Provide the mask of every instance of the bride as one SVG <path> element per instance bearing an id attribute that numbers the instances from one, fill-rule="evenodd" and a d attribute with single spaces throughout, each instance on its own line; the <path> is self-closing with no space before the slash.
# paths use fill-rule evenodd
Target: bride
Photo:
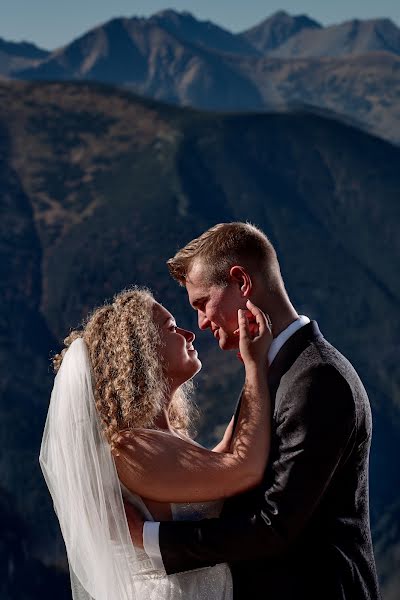
<path id="1" fill-rule="evenodd" d="M 155 301 L 148 289 L 134 288 L 116 295 L 113 302 L 96 309 L 81 330 L 73 331 L 66 340 L 64 350 L 54 358 L 56 375 L 40 452 L 40 463 L 52 497 L 66 547 L 70 570 L 73 600 L 232 600 L 232 576 L 226 563 L 169 576 L 162 570 L 155 570 L 145 551 L 132 546 L 123 501 L 136 505 L 148 520 L 197 519 L 218 517 L 224 497 L 240 493 L 258 484 L 267 463 L 270 441 L 270 402 L 267 381 L 267 354 L 272 338 L 265 315 L 249 302 L 247 311 L 238 311 L 240 354 L 245 367 L 245 380 L 240 411 L 235 428 L 232 420 L 221 442 L 212 450 L 207 450 L 190 438 L 191 406 L 188 397 L 188 382 L 202 367 L 193 344 L 194 334 L 177 326 L 171 313 Z M 246 315 L 251 313 L 254 324 L 250 325 Z"/>

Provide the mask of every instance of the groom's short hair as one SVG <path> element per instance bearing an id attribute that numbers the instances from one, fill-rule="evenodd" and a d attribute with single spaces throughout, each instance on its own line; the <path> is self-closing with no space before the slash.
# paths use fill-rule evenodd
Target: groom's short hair
<path id="1" fill-rule="evenodd" d="M 171 276 L 184 286 L 187 276 L 195 262 L 199 260 L 205 268 L 204 272 L 209 284 L 224 285 L 228 284 L 230 268 L 234 265 L 242 265 L 252 273 L 259 272 L 266 278 L 271 289 L 283 285 L 278 261 L 274 247 L 265 234 L 253 224 L 240 222 L 222 223 L 215 225 L 196 238 L 191 241 L 166 262 Z"/>

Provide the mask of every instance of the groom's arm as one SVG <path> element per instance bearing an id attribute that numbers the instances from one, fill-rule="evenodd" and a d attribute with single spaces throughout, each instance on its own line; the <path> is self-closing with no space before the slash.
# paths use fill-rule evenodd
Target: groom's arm
<path id="1" fill-rule="evenodd" d="M 348 383 L 334 368 L 327 364 L 312 370 L 312 377 L 304 376 L 291 387 L 296 391 L 293 396 L 282 399 L 280 410 L 281 417 L 277 424 L 278 452 L 271 466 L 272 475 L 264 491 L 265 500 L 262 506 L 254 507 L 254 513 L 248 516 L 238 514 L 236 519 L 207 519 L 197 522 L 162 522 L 159 527 L 159 544 L 163 563 L 168 574 L 211 565 L 221 562 L 232 562 L 274 556 L 284 551 L 295 539 L 304 528 L 321 500 L 332 477 L 340 463 L 350 450 L 356 431 L 355 405 Z"/>
<path id="2" fill-rule="evenodd" d="M 130 516 L 127 511 L 128 524 L 130 525 L 131 535 L 135 546 L 143 546 L 146 552 L 152 560 L 153 566 L 156 570 L 164 569 L 163 561 L 160 549 L 159 534 L 160 522 L 142 522 L 140 515 L 130 513 Z M 229 452 L 233 436 L 235 420 L 235 416 L 233 416 L 226 429 L 222 439 L 212 450 L 214 452 Z M 239 398 L 238 405 L 240 400 Z"/>

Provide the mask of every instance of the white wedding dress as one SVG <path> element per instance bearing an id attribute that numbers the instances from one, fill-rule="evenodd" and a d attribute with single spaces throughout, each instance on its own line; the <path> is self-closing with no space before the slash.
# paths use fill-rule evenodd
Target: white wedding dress
<path id="1" fill-rule="evenodd" d="M 73 600 L 231 600 L 233 595 L 231 574 L 227 563 L 168 576 L 162 571 L 155 570 L 148 556 L 132 544 L 124 509 L 122 493 L 142 511 L 148 519 L 153 520 L 142 500 L 121 486 L 109 445 L 105 438 L 94 401 L 91 368 L 87 347 L 82 338 L 77 338 L 65 353 L 61 367 L 55 379 L 40 451 L 39 461 L 54 504 L 67 551 Z M 192 520 L 219 516 L 222 503 L 218 501 L 199 504 L 171 504 L 173 520 Z"/>
<path id="2" fill-rule="evenodd" d="M 233 594 L 232 578 L 228 563 L 223 563 L 210 567 L 202 568 L 167 576 L 164 571 L 155 570 L 147 554 L 143 551 L 136 549 L 136 556 L 132 583 L 135 592 L 134 597 L 144 597 L 156 600 L 232 600 Z M 172 517 L 174 521 L 185 520 L 197 520 L 218 517 L 222 507 L 223 501 L 214 501 L 201 503 L 171 504 Z M 123 497 L 141 511 L 148 521 L 154 519 L 140 497 L 131 493 L 126 487 L 121 484 Z"/>

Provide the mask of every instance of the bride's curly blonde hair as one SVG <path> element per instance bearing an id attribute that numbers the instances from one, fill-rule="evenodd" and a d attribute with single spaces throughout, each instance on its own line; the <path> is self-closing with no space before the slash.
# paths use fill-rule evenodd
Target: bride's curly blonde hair
<path id="1" fill-rule="evenodd" d="M 64 341 L 65 348 L 52 359 L 55 372 L 60 368 L 65 352 L 75 339 L 82 337 L 87 346 L 93 371 L 93 388 L 96 407 L 101 419 L 105 434 L 113 450 L 120 430 L 136 427 L 154 428 L 155 419 L 161 412 L 167 393 L 167 382 L 159 352 L 161 342 L 160 331 L 154 321 L 153 311 L 155 300 L 150 291 L 145 288 L 135 287 L 121 292 L 114 297 L 113 302 L 105 304 L 94 311 L 83 324 L 82 329 L 72 331 Z M 191 426 L 194 409 L 187 395 L 191 384 L 186 383 L 178 389 L 169 405 L 168 414 L 172 427 L 187 435 Z"/>

